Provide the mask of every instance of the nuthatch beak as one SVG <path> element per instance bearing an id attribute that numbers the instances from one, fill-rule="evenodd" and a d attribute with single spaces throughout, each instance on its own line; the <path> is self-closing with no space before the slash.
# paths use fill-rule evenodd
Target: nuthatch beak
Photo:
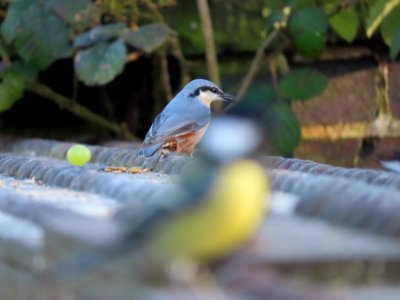
<path id="1" fill-rule="evenodd" d="M 228 103 L 231 103 L 236 101 L 236 97 L 232 95 L 227 93 L 223 93 L 222 96 L 222 100 Z"/>

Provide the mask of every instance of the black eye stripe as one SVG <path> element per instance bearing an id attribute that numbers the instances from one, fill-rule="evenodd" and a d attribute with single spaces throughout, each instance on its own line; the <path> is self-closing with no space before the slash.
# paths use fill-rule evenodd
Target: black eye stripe
<path id="1" fill-rule="evenodd" d="M 209 91 L 213 93 L 214 93 L 218 94 L 223 93 L 218 89 L 214 87 L 204 86 L 198 88 L 188 96 L 193 97 L 195 97 L 199 95 L 201 90 L 202 93 L 203 92 Z"/>
<path id="2" fill-rule="evenodd" d="M 217 88 L 213 87 L 212 87 L 204 86 L 206 87 L 201 87 L 200 90 L 204 92 L 209 91 L 214 92 L 212 93 L 217 93 L 219 92 Z"/>

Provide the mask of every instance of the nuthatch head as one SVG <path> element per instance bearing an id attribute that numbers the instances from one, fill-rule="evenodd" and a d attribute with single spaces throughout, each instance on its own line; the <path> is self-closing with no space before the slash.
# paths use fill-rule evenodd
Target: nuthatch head
<path id="1" fill-rule="evenodd" d="M 160 150 L 162 155 L 171 151 L 192 154 L 194 148 L 204 134 L 207 128 L 211 118 L 211 113 L 210 106 L 212 102 L 219 100 L 229 102 L 233 102 L 235 98 L 233 96 L 223 92 L 217 85 L 210 81 L 202 79 L 197 79 L 190 82 L 176 95 L 156 118 L 148 132 L 144 140 L 140 155 L 151 156 Z"/>
<path id="2" fill-rule="evenodd" d="M 178 97 L 185 96 L 195 101 L 201 101 L 205 105 L 209 107 L 213 101 L 218 101 L 233 102 L 235 99 L 235 97 L 227 93 L 224 93 L 217 85 L 210 81 L 202 79 L 197 79 L 188 83 L 184 88 L 175 98 Z"/>

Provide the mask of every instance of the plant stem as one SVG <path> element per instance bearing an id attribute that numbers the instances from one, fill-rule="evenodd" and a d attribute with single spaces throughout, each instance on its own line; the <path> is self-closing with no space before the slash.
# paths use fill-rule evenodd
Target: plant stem
<path id="1" fill-rule="evenodd" d="M 6 45 L 3 39 L 1 37 L 0 40 L 0 48 L 2 49 L 1 52 L 1 58 L 2 62 L 4 65 L 4 67 L 9 67 L 10 65 L 10 55 L 9 55 L 7 50 L 6 49 Z"/>
<path id="2" fill-rule="evenodd" d="M 73 75 L 73 88 L 72 99 L 75 103 L 77 101 L 78 93 L 78 79 L 75 73 Z"/>
<path id="3" fill-rule="evenodd" d="M 181 68 L 181 86 L 185 85 L 190 79 L 187 63 L 182 52 L 179 42 L 178 37 L 174 36 L 169 39 L 168 45 L 172 54 L 177 58 Z M 144 13 L 141 13 L 142 18 L 143 16 L 158 22 L 165 23 L 164 19 L 160 11 L 158 6 L 150 0 L 139 0 L 150 11 L 152 15 L 150 16 Z M 166 91 L 167 95 L 168 93 L 167 89 Z"/>
<path id="4" fill-rule="evenodd" d="M 162 75 L 162 64 L 161 60 L 162 60 L 160 51 L 159 50 L 152 60 L 152 68 L 154 72 L 152 76 L 152 94 L 154 99 L 153 112 L 153 116 L 154 118 L 159 114 L 170 99 L 168 99 L 165 93 L 165 89 L 163 80 Z"/>
<path id="5" fill-rule="evenodd" d="M 152 13 L 154 17 L 157 22 L 164 22 L 164 19 L 158 8 L 156 4 L 155 4 L 150 0 L 141 0 L 140 2 L 148 8 Z"/>
<path id="6" fill-rule="evenodd" d="M 129 53 L 126 57 L 126 63 L 132 62 L 138 60 L 142 54 L 139 52 L 136 51 L 134 52 Z"/>
<path id="7" fill-rule="evenodd" d="M 27 81 L 26 85 L 27 89 L 43 97 L 53 101 L 61 107 L 86 120 L 92 123 L 107 129 L 113 132 L 119 136 L 126 138 L 130 140 L 137 140 L 129 131 L 112 122 L 111 122 L 87 109 L 87 108 L 81 105 L 69 98 L 57 93 L 48 87 L 42 84 L 32 81 Z"/>
<path id="8" fill-rule="evenodd" d="M 170 83 L 170 79 L 168 67 L 168 62 L 167 55 L 165 50 L 164 48 L 160 54 L 161 74 L 162 83 L 164 88 L 165 95 L 168 101 L 172 100 L 173 97 Z"/>
<path id="9" fill-rule="evenodd" d="M 169 45 L 170 51 L 177 59 L 180 67 L 181 79 L 181 88 L 190 81 L 190 79 L 188 63 L 185 58 L 182 52 L 179 42 L 178 38 L 175 36 L 171 37 L 170 37 L 168 45 Z"/>
<path id="10" fill-rule="evenodd" d="M 263 60 L 265 50 L 278 35 L 280 30 L 276 29 L 270 33 L 257 50 L 257 51 L 254 57 L 249 70 L 242 82 L 238 91 L 237 96 L 236 95 L 238 102 L 241 99 L 249 87 L 251 83 L 254 79 L 259 69 L 261 62 L 262 58 Z"/>
<path id="11" fill-rule="evenodd" d="M 221 85 L 220 78 L 218 68 L 218 64 L 216 52 L 212 23 L 208 4 L 207 0 L 197 0 L 198 9 L 202 25 L 202 29 L 204 37 L 207 64 L 209 76 L 212 81 L 218 85 Z"/>

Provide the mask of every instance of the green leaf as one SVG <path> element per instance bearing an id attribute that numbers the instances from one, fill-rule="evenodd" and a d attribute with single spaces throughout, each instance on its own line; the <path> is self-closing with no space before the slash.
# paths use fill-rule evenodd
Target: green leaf
<path id="1" fill-rule="evenodd" d="M 27 79 L 34 80 L 37 78 L 38 74 L 38 70 L 32 66 L 25 63 L 21 61 L 13 61 L 12 64 L 11 71 L 22 76 Z"/>
<path id="2" fill-rule="evenodd" d="M 272 87 L 264 84 L 259 84 L 250 87 L 241 101 L 228 111 L 228 114 L 244 117 L 249 117 L 253 120 L 257 121 L 264 129 L 268 146 L 273 148 L 278 154 L 283 155 L 289 154 L 299 142 L 301 138 L 300 126 L 288 103 L 280 101 L 278 103 L 276 93 Z"/>
<path id="3" fill-rule="evenodd" d="M 396 57 L 400 49 L 400 29 L 399 27 L 391 43 L 390 54 L 391 59 L 394 60 Z"/>
<path id="4" fill-rule="evenodd" d="M 351 43 L 355 38 L 358 30 L 359 24 L 359 20 L 357 12 L 352 9 L 348 9 L 340 12 L 332 17 L 330 18 L 329 22 L 333 29 L 338 35 L 349 43 Z"/>
<path id="5" fill-rule="evenodd" d="M 0 54 L 3 58 L 4 55 L 8 55 L 7 47 L 6 46 L 1 38 L 0 39 Z"/>
<path id="6" fill-rule="evenodd" d="M 23 96 L 25 85 L 25 81 L 23 77 L 11 71 L 7 71 L 4 75 L 2 81 L 0 85 L 0 112 L 6 111 L 11 108 L 13 104 Z"/>
<path id="7" fill-rule="evenodd" d="M 10 74 L 15 74 L 13 75 L 19 76 L 25 80 L 26 79 L 34 80 L 37 78 L 38 74 L 38 70 L 32 66 L 18 60 L 16 60 L 11 62 L 11 65 L 6 68 L 5 69 L 0 71 L 0 78 L 4 78 Z"/>
<path id="8" fill-rule="evenodd" d="M 0 85 L 0 113 L 8 110 L 12 107 L 15 101 L 10 97 L 9 96 L 4 86 Z"/>
<path id="9" fill-rule="evenodd" d="M 102 85 L 107 83 L 114 79 L 119 74 L 122 72 L 125 64 L 126 54 L 126 49 L 125 45 L 121 39 L 119 39 L 113 43 L 107 42 L 101 42 L 87 49 L 78 52 L 75 58 L 75 69 L 79 78 L 86 84 L 90 86 L 95 85 Z"/>
<path id="10" fill-rule="evenodd" d="M 335 12 L 337 11 L 338 7 L 342 2 L 342 0 L 326 0 L 321 3 L 323 7 L 324 12 L 328 15 L 330 15 Z"/>
<path id="11" fill-rule="evenodd" d="M 39 9 L 31 11 L 32 13 L 24 17 L 20 24 L 20 26 L 15 38 L 15 44 L 17 53 L 28 63 L 40 69 L 45 69 L 53 62 L 58 59 L 67 57 L 72 54 L 69 43 L 68 30 L 66 26 L 62 21 L 54 15 L 47 12 L 44 10 Z"/>
<path id="12" fill-rule="evenodd" d="M 252 118 L 257 119 L 264 124 L 265 111 L 269 109 L 267 105 L 269 102 L 273 102 L 277 100 L 276 93 L 272 87 L 264 84 L 256 84 L 258 85 L 251 86 L 244 95 L 242 100 L 236 104 L 235 103 L 234 107 L 228 111 L 235 115 L 244 116 Z"/>
<path id="13" fill-rule="evenodd" d="M 9 72 L 4 76 L 2 85 L 6 88 L 10 97 L 15 101 L 21 98 L 23 94 L 25 85 L 25 81 L 23 77 L 20 75 L 13 72 Z"/>
<path id="14" fill-rule="evenodd" d="M 319 72 L 313 70 L 307 69 L 300 69 L 302 70 L 297 70 L 286 75 L 279 83 L 279 92 L 281 96 L 291 99 L 302 100 L 306 100 L 315 96 L 319 94 L 326 88 L 327 84 L 327 78 Z"/>
<path id="15" fill-rule="evenodd" d="M 6 42 L 6 43 L 10 44 L 14 40 L 18 25 L 19 25 L 21 20 L 24 16 L 24 15 L 29 13 L 31 9 L 34 9 L 36 5 L 35 1 L 29 0 L 17 0 L 15 1 L 11 2 L 7 10 L 7 13 L 4 21 L 1 26 L 1 32 Z"/>
<path id="16" fill-rule="evenodd" d="M 2 33 L 8 43 L 13 42 L 17 53 L 22 57 L 24 61 L 31 64 L 40 69 L 44 69 L 57 59 L 67 57 L 71 55 L 71 49 L 69 45 L 69 31 L 64 22 L 58 17 L 43 5 L 43 2 L 39 2 L 23 0 L 17 0 L 11 3 L 5 21 L 2 25 Z"/>
<path id="17" fill-rule="evenodd" d="M 275 23 L 280 22 L 283 18 L 284 16 L 281 10 L 279 9 L 273 9 L 270 14 L 266 17 L 266 27 L 269 28 L 273 27 Z"/>
<path id="18" fill-rule="evenodd" d="M 398 5 L 400 4 L 400 0 L 377 0 L 372 6 L 370 9 L 369 15 L 366 22 L 366 28 L 367 36 L 370 38 L 377 28 L 381 23 L 386 16 Z"/>
<path id="19" fill-rule="evenodd" d="M 53 10 L 56 14 L 58 16 L 67 22 L 67 23 L 72 24 L 79 21 L 81 14 L 88 9 L 94 4 L 89 0 L 46 0 L 46 8 Z"/>
<path id="20" fill-rule="evenodd" d="M 282 0 L 264 0 L 263 2 L 263 6 L 268 8 L 275 9 L 281 6 L 282 6 L 283 2 Z"/>
<path id="21" fill-rule="evenodd" d="M 269 126 L 267 130 L 268 137 L 271 141 L 276 151 L 281 155 L 286 155 L 290 153 L 297 146 L 301 139 L 301 132 L 299 123 L 296 117 L 293 113 L 289 104 L 282 102 L 274 102 L 269 108 L 267 112 L 267 118 L 269 121 Z"/>
<path id="22" fill-rule="evenodd" d="M 122 32 L 127 29 L 126 23 L 117 23 L 115 24 L 100 25 L 88 31 L 81 34 L 75 38 L 73 45 L 76 48 L 82 48 L 90 46 L 96 43 L 101 42 L 107 41 L 115 38 L 121 35 Z"/>
<path id="23" fill-rule="evenodd" d="M 312 7 L 308 7 L 300 10 L 294 13 L 289 20 L 288 26 L 289 32 L 294 41 L 294 43 L 301 52 L 307 56 L 312 57 L 318 56 L 325 48 L 326 32 L 328 23 L 325 15 L 321 9 Z"/>
<path id="24" fill-rule="evenodd" d="M 145 25 L 139 28 L 139 30 L 134 32 L 131 31 L 127 33 L 123 34 L 122 38 L 130 45 L 147 53 L 151 53 L 152 52 L 163 44 L 167 39 L 170 33 L 170 29 L 167 25 L 163 24 L 151 24 L 149 25 Z"/>
<path id="25" fill-rule="evenodd" d="M 381 24 L 380 28 L 382 37 L 385 42 L 388 46 L 391 46 L 391 44 L 397 31 L 400 26 L 400 7 L 396 7 L 390 14 L 385 17 Z"/>
<path id="26" fill-rule="evenodd" d="M 300 8 L 307 6 L 317 5 L 315 4 L 317 4 L 315 0 L 286 0 L 285 3 L 287 5 L 289 5 L 293 7 Z"/>

